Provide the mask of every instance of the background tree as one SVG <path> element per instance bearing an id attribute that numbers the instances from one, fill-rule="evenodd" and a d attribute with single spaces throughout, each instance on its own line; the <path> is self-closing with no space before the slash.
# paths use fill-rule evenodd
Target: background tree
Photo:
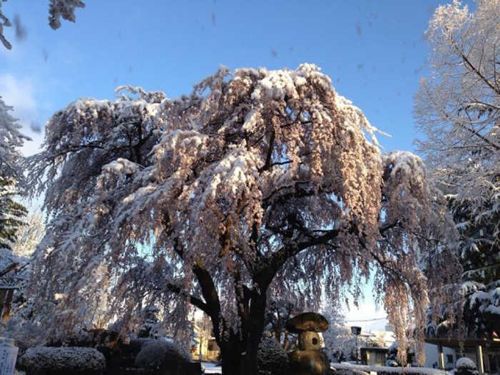
<path id="1" fill-rule="evenodd" d="M 19 149 L 27 138 L 20 133 L 21 126 L 9 113 L 12 108 L 7 106 L 0 97 L 0 283 L 4 286 L 17 286 L 22 281 L 18 274 L 23 267 L 24 260 L 12 253 L 12 248 L 17 238 L 18 231 L 23 225 L 23 218 L 26 214 L 26 209 L 16 201 L 17 192 L 17 185 L 22 182 L 21 157 Z M 5 320 L 9 319 L 14 296 L 14 290 L 12 288 L 0 290 L 0 311 L 1 315 L 0 330 Z"/>
<path id="2" fill-rule="evenodd" d="M 23 218 L 27 212 L 25 208 L 19 203 L 15 201 L 15 197 L 17 194 L 15 188 L 15 184 L 13 180 L 0 177 L 0 248 L 5 248 L 12 251 L 12 244 L 16 241 L 18 230 L 24 225 Z"/>
<path id="3" fill-rule="evenodd" d="M 335 308 L 330 308 L 323 313 L 329 322 L 329 329 L 323 333 L 324 344 L 325 346 L 325 351 L 331 361 L 340 362 L 355 359 L 351 356 L 356 353 L 356 341 L 345 321 L 345 317 L 341 314 L 339 309 Z M 362 346 L 361 338 L 359 338 L 359 346 Z"/>
<path id="4" fill-rule="evenodd" d="M 17 255 L 23 257 L 30 258 L 45 234 L 45 226 L 43 214 L 38 208 L 28 205 L 26 209 L 28 212 L 23 219 L 24 224 L 16 231 L 17 238 L 12 247 L 12 251 Z"/>
<path id="5" fill-rule="evenodd" d="M 162 336 L 165 336 L 165 332 L 162 331 L 161 323 L 158 318 L 159 313 L 159 309 L 154 306 L 148 306 L 143 309 L 143 312 L 141 318 L 142 323 L 138 329 L 137 336 L 141 338 L 152 338 L 156 339 Z"/>
<path id="6" fill-rule="evenodd" d="M 13 243 L 15 242 L 18 229 L 22 226 L 22 218 L 26 213 L 26 209 L 20 204 L 15 201 L 17 184 L 21 182 L 22 178 L 21 162 L 22 158 L 19 149 L 28 138 L 22 135 L 20 132 L 21 125 L 8 113 L 13 109 L 6 105 L 0 96 L 0 248 L 11 249 Z"/>
<path id="7" fill-rule="evenodd" d="M 68 21 L 75 22 L 75 8 L 83 8 L 85 5 L 83 0 L 49 0 L 49 24 L 51 28 L 58 29 L 61 25 L 61 18 Z M 7 16 L 2 12 L 2 4 L 8 0 L 0 0 L 0 40 L 6 49 L 11 49 L 12 47 L 11 43 L 6 38 L 4 34 L 4 28 L 12 26 L 11 22 Z"/>
<path id="8" fill-rule="evenodd" d="M 203 358 L 204 351 L 208 350 L 209 341 L 213 338 L 213 326 L 209 316 L 203 313 L 199 317 L 195 318 L 194 327 L 195 338 L 196 337 L 195 341 L 197 341 L 195 351 L 198 355 L 198 359 L 201 361 L 203 360 L 207 360 L 207 358 Z"/>
<path id="9" fill-rule="evenodd" d="M 331 80 L 313 65 L 305 64 L 294 70 L 239 69 L 230 74 L 225 68 L 198 84 L 190 95 L 172 101 L 163 94 L 135 89 L 115 101 L 79 100 L 54 115 L 46 127 L 45 150 L 31 159 L 33 191 L 45 191 L 45 208 L 51 218 L 46 235 L 36 253 L 34 319 L 52 336 L 92 323 L 96 315 L 108 314 L 109 318 L 130 317 L 151 302 L 159 303 L 177 325 L 187 322 L 188 302 L 210 316 L 221 355 L 224 374 L 255 374 L 257 350 L 264 328 L 268 295 L 295 295 L 310 309 L 319 308 L 322 293 L 333 299 L 346 289 L 356 297 L 361 293 L 361 281 L 376 267 L 376 290 L 380 293 L 399 340 L 404 342 L 407 322 L 411 315 L 422 325 L 427 302 L 426 279 L 418 269 L 417 255 L 425 254 L 435 239 L 446 237 L 436 216 L 421 159 L 403 151 L 382 156 L 373 136 L 375 130 L 359 109 L 332 89 Z M 103 312 L 101 301 L 109 301 Z"/>
<path id="10" fill-rule="evenodd" d="M 304 312 L 304 307 L 299 305 L 301 301 L 293 301 L 292 298 L 288 298 L 279 295 L 270 299 L 267 304 L 266 319 L 266 329 L 275 340 L 282 345 L 283 349 L 288 350 L 290 349 L 290 345 L 294 343 L 295 339 L 289 335 L 289 333 L 286 329 L 286 325 L 287 321 L 299 313 Z"/>
<path id="11" fill-rule="evenodd" d="M 439 329 L 443 329 L 442 333 L 455 325 L 453 315 L 458 315 L 464 328 L 462 334 L 473 336 L 488 336 L 500 330 L 500 295 L 497 290 L 500 285 L 500 245 L 499 241 L 500 201 L 500 30 L 497 23 L 500 18 L 500 0 L 477 1 L 477 10 L 473 13 L 458 1 L 438 7 L 430 22 L 427 34 L 432 50 L 430 61 L 431 76 L 423 81 L 416 97 L 415 113 L 419 125 L 426 137 L 417 143 L 425 156 L 435 182 L 447 196 L 449 208 L 460 233 L 459 246 L 463 270 L 462 283 L 446 290 L 450 298 L 448 306 L 435 306 L 434 313 L 441 316 L 442 322 Z M 435 326 L 433 332 L 438 333 Z"/>

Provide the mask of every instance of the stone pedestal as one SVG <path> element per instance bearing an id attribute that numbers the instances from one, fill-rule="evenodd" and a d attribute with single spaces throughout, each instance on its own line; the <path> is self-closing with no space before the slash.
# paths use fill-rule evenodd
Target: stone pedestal
<path id="1" fill-rule="evenodd" d="M 290 353 L 291 371 L 294 375 L 323 375 L 328 374 L 329 366 L 329 362 L 325 353 L 317 350 L 297 350 Z"/>

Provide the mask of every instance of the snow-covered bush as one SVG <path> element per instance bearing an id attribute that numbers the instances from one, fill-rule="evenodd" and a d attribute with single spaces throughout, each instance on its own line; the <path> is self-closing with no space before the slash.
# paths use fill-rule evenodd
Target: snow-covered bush
<path id="1" fill-rule="evenodd" d="M 284 375 L 288 373 L 288 358 L 287 354 L 280 344 L 273 337 L 263 337 L 260 344 L 257 357 L 259 374 L 262 375 Z"/>
<path id="2" fill-rule="evenodd" d="M 184 366 L 190 361 L 189 356 L 180 349 L 174 342 L 165 340 L 148 340 L 143 345 L 135 360 L 135 366 L 141 368 L 166 370 L 167 368 L 178 368 Z"/>
<path id="3" fill-rule="evenodd" d="M 456 375 L 477 375 L 478 373 L 476 365 L 472 360 L 466 357 L 462 357 L 457 360 L 456 365 Z"/>
<path id="4" fill-rule="evenodd" d="M 20 359 L 19 364 L 22 369 L 26 370 L 27 374 L 50 374 L 69 373 L 67 372 L 82 374 L 101 374 L 107 365 L 104 357 L 100 352 L 93 348 L 73 347 L 62 347 L 58 348 L 52 347 L 36 347 L 28 349 L 24 355 Z"/>

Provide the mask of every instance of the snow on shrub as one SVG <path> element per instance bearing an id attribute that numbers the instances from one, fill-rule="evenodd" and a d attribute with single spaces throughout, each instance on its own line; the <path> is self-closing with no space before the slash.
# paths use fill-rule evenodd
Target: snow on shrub
<path id="1" fill-rule="evenodd" d="M 461 357 L 463 358 L 459 358 L 456 363 L 456 368 L 467 368 L 476 369 L 476 366 L 474 362 L 470 359 L 466 357 Z"/>
<path id="2" fill-rule="evenodd" d="M 159 369 L 163 368 L 168 364 L 173 364 L 182 365 L 190 361 L 189 356 L 172 341 L 162 340 L 148 340 L 143 345 L 135 360 L 135 366 L 140 368 Z"/>
<path id="3" fill-rule="evenodd" d="M 478 371 L 476 365 L 473 360 L 470 359 L 466 357 L 462 357 L 457 360 L 456 364 L 456 368 L 455 375 L 477 375 Z"/>
<path id="4" fill-rule="evenodd" d="M 106 362 L 102 353 L 93 348 L 75 347 L 35 347 L 27 350 L 20 360 L 20 365 L 25 369 L 34 371 L 39 370 L 66 370 L 87 371 L 91 370 L 100 371 L 106 368 Z"/>

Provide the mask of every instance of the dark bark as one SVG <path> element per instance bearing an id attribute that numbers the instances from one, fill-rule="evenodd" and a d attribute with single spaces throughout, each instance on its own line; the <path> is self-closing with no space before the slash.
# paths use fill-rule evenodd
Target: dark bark
<path id="1" fill-rule="evenodd" d="M 258 350 L 264 329 L 265 321 L 266 293 L 253 293 L 248 302 L 250 307 L 249 314 L 242 322 L 240 332 L 235 333 L 232 331 L 221 336 L 219 344 L 222 356 L 222 373 L 225 375 L 257 375 L 258 371 L 257 364 L 257 358 Z"/>
<path id="2" fill-rule="evenodd" d="M 221 350 L 222 366 L 222 374 L 225 375 L 236 374 L 240 374 L 240 363 L 242 358 L 241 355 L 242 350 L 241 346 L 241 341 L 236 334 L 232 333 L 227 337 L 223 338 L 219 345 Z"/>
<path id="3" fill-rule="evenodd" d="M 220 302 L 216 287 L 210 274 L 201 267 L 195 267 L 193 271 L 199 283 L 204 300 L 204 310 L 211 318 L 214 331 L 214 336 L 221 351 L 223 375 L 257 375 L 257 354 L 265 323 L 266 300 L 269 283 L 265 282 L 253 290 L 243 287 L 243 292 L 237 294 L 238 313 L 240 321 L 240 331 L 235 332 L 221 314 Z"/>
<path id="4" fill-rule="evenodd" d="M 0 316 L 2 315 L 4 306 L 7 293 L 8 290 L 4 289 L 0 289 Z"/>
<path id="5" fill-rule="evenodd" d="M 12 305 L 12 302 L 14 291 L 15 290 L 11 289 L 6 291 L 6 296 L 4 297 L 3 306 L 1 313 L 1 318 L 2 322 L 6 322 L 10 317 Z"/>

